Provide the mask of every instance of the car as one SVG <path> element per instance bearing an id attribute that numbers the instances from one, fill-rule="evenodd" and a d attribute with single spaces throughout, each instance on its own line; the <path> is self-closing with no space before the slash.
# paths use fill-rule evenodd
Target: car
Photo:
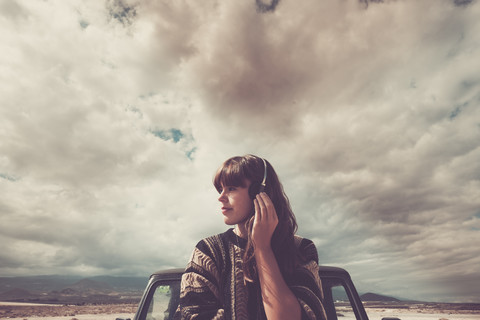
<path id="1" fill-rule="evenodd" d="M 345 269 L 337 267 L 327 266 L 319 266 L 319 273 L 322 283 L 324 294 L 324 305 L 328 320 L 369 320 L 362 302 L 349 274 Z M 156 272 L 151 275 L 146 288 L 139 304 L 134 320 L 171 320 L 178 306 L 180 293 L 180 282 L 184 269 L 169 269 Z M 399 320 L 401 319 L 389 317 L 381 320 Z M 118 318 L 115 320 L 132 320 L 126 319 Z"/>

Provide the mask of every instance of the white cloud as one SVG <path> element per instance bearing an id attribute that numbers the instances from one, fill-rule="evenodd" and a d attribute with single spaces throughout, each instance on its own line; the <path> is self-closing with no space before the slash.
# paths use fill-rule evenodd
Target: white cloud
<path id="1" fill-rule="evenodd" d="M 212 0 L 200 4 L 193 1 L 163 1 L 49 2 L 3 1 L 0 17 L 0 51 L 0 146 L 1 274 L 56 273 L 86 273 L 146 274 L 161 267 L 183 266 L 198 239 L 224 230 L 211 180 L 216 169 L 228 156 L 252 153 L 267 157 L 280 175 L 297 214 L 300 233 L 316 241 L 322 262 L 347 267 L 362 289 L 417 299 L 478 302 L 478 292 L 470 288 L 478 281 L 478 213 L 480 132 L 479 115 L 480 88 L 478 52 L 479 2 L 457 7 L 453 1 L 388 1 L 366 5 L 356 1 L 280 1 L 275 11 L 263 14 L 255 10 L 255 2 L 217 2 Z"/>

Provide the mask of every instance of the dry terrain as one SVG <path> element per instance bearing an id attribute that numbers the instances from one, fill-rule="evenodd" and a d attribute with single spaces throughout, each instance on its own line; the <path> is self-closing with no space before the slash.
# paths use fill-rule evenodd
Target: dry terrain
<path id="1" fill-rule="evenodd" d="M 129 318 L 133 319 L 137 307 L 136 303 L 115 304 L 61 305 L 49 305 L 0 302 L 0 319 L 20 320 L 114 320 L 117 318 Z M 480 304 L 474 304 L 405 304 L 371 303 L 365 303 L 366 310 L 371 320 L 379 320 L 383 317 L 397 317 L 404 320 L 480 320 Z M 350 308 L 346 307 L 341 319 L 347 320 L 355 318 Z"/>
<path id="2" fill-rule="evenodd" d="M 90 319 L 99 319 L 101 314 L 103 319 L 111 319 L 113 320 L 120 315 L 127 315 L 132 318 L 137 308 L 137 304 L 116 304 L 94 305 L 48 305 L 22 304 L 0 303 L 0 319 L 9 319 L 13 318 L 22 319 L 49 319 L 53 318 L 73 320 L 74 319 L 86 319 L 81 315 L 95 315 Z M 107 316 L 111 314 L 111 318 Z"/>

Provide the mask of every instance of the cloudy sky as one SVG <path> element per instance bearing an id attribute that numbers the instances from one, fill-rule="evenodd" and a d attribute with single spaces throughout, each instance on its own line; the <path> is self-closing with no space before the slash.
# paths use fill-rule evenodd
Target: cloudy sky
<path id="1" fill-rule="evenodd" d="M 353 0 L 282 0 L 274 9 L 251 1 L 77 0 L 0 0 L 0 276 L 51 274 L 106 274 L 147 276 L 156 269 L 184 266 L 198 239 L 226 230 L 211 180 L 216 169 L 227 157 L 252 153 L 267 158 L 277 170 L 297 216 L 300 234 L 315 241 L 322 264 L 346 267 L 360 290 L 429 301 L 480 302 L 480 1 L 443 0 L 364 2 Z"/>

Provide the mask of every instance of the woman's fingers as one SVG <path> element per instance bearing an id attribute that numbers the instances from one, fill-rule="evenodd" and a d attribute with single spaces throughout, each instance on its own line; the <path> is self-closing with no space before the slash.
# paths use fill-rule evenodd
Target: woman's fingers
<path id="1" fill-rule="evenodd" d="M 266 193 L 262 192 L 257 195 L 257 199 L 259 206 L 260 210 L 262 213 L 262 219 L 273 220 L 273 221 L 277 220 L 277 217 L 275 209 L 273 204 L 271 200 Z"/>
<path id="2" fill-rule="evenodd" d="M 253 202 L 254 202 L 255 218 L 256 222 L 258 223 L 261 219 L 261 211 L 258 199 L 255 198 Z"/>
<path id="3" fill-rule="evenodd" d="M 252 236 L 256 250 L 270 247 L 272 235 L 277 226 L 278 222 L 278 218 L 276 214 L 275 208 L 271 200 L 266 193 L 259 193 L 254 200 L 255 214 L 255 219 L 253 229 L 253 234 Z"/>
<path id="4" fill-rule="evenodd" d="M 257 194 L 256 198 L 255 200 L 257 201 L 260 215 L 261 220 L 262 219 L 267 218 L 266 206 L 265 205 L 264 201 L 260 195 L 261 194 Z"/>

